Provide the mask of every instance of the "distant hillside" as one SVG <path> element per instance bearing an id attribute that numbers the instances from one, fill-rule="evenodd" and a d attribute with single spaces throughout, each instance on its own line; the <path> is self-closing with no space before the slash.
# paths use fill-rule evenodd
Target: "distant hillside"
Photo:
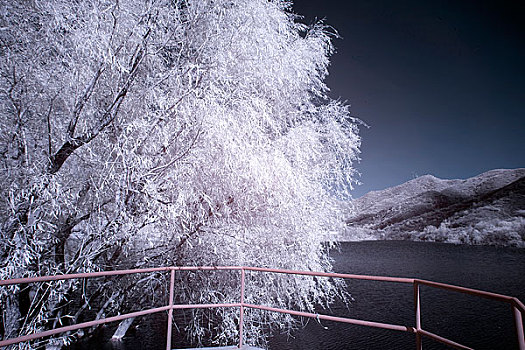
<path id="1" fill-rule="evenodd" d="M 507 170 L 492 170 L 475 177 L 464 180 L 442 180 L 430 175 L 422 176 L 398 186 L 379 191 L 375 191 L 353 201 L 353 207 L 347 221 L 347 229 L 341 240 L 384 239 L 398 239 L 421 240 L 473 244 L 489 244 L 525 247 L 525 168 Z"/>

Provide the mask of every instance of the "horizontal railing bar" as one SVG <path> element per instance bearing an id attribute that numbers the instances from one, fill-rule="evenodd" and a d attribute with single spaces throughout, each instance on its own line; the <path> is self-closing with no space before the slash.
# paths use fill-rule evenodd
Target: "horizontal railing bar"
<path id="1" fill-rule="evenodd" d="M 189 267 L 183 267 L 174 266 L 170 267 L 148 268 L 138 269 L 118 270 L 84 273 L 66 274 L 62 275 L 44 276 L 21 278 L 2 280 L 0 280 L 0 286 L 12 285 L 14 284 L 29 283 L 44 282 L 48 281 L 65 280 L 83 278 L 91 278 L 107 276 L 111 276 L 131 274 L 144 273 L 161 272 L 174 270 L 178 271 L 219 270 L 240 270 L 243 268 L 239 266 L 225 266 L 215 267 L 211 266 Z"/>
<path id="2" fill-rule="evenodd" d="M 175 309 L 187 309 L 206 308 L 210 308 L 231 307 L 239 307 L 243 305 L 240 303 L 223 303 L 221 304 L 175 304 L 170 308 Z"/>
<path id="3" fill-rule="evenodd" d="M 390 277 L 367 275 L 348 274 L 336 273 L 317 272 L 305 271 L 299 271 L 283 269 L 262 268 L 256 267 L 244 267 L 245 270 L 254 271 L 267 272 L 289 274 L 304 275 L 324 277 L 330 277 L 348 279 L 370 280 L 377 281 L 395 282 L 402 283 L 413 283 L 415 279 L 411 278 Z"/>
<path id="4" fill-rule="evenodd" d="M 457 349 L 466 350 L 473 350 L 473 348 L 468 347 L 456 342 L 452 341 L 448 339 L 435 334 L 421 329 L 418 333 L 422 335 L 440 342 L 455 348 Z"/>
<path id="5" fill-rule="evenodd" d="M 348 318 L 338 317 L 320 314 L 283 309 L 252 304 L 244 303 L 243 306 L 249 308 L 258 309 L 275 312 L 289 314 L 299 316 L 325 320 L 359 325 L 393 330 L 407 332 L 412 333 L 416 333 L 415 328 L 406 326 L 396 325 L 391 324 L 374 322 Z"/>
<path id="6" fill-rule="evenodd" d="M 241 270 L 245 267 L 241 266 L 173 266 L 168 268 L 173 270 L 180 271 L 195 271 L 199 270 L 206 271 L 215 270 L 219 271 L 226 270 Z"/>
<path id="7" fill-rule="evenodd" d="M 162 307 L 151 309 L 134 312 L 106 318 L 82 323 L 77 324 L 58 328 L 46 331 L 31 334 L 20 337 L 0 341 L 0 346 L 5 346 L 13 344 L 27 341 L 35 339 L 49 336 L 61 333 L 80 329 L 117 321 L 120 321 L 128 318 L 137 317 L 169 310 L 171 306 Z"/>
<path id="8" fill-rule="evenodd" d="M 77 324 L 58 328 L 51 330 L 32 334 L 16 338 L 0 341 L 0 346 L 5 346 L 48 336 L 61 333 L 80 329 L 111 322 L 120 321 L 129 318 L 136 317 L 169 310 L 170 309 L 184 309 L 207 308 L 232 307 L 240 307 L 242 303 L 224 303 L 222 304 L 188 304 L 167 306 L 135 312 L 97 320 Z"/>
<path id="9" fill-rule="evenodd" d="M 84 278 L 88 278 L 108 276 L 131 274 L 144 273 L 159 272 L 168 271 L 171 269 L 168 267 L 163 267 L 159 268 L 151 268 L 139 269 L 123 270 L 105 271 L 86 273 L 80 273 L 59 275 L 47 276 L 43 276 L 22 278 L 3 280 L 0 281 L 0 286 L 16 284 L 25 283 L 45 282 L 49 281 L 64 280 Z"/>
<path id="10" fill-rule="evenodd" d="M 485 298 L 490 299 L 512 303 L 516 298 L 510 296 L 489 292 L 479 290 L 470 288 L 463 287 L 442 283 L 424 280 L 415 279 L 415 283 L 416 283 L 442 289 L 459 292 L 462 293 L 481 297 Z"/>

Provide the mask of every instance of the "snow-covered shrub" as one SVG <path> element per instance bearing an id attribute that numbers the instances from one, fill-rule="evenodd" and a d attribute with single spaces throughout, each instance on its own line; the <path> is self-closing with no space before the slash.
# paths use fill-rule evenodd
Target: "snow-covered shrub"
<path id="1" fill-rule="evenodd" d="M 521 247 L 525 247 L 525 218 L 521 217 L 508 217 L 506 218 L 494 218 L 482 220 L 468 224 L 450 228 L 445 221 L 438 228 L 430 225 L 426 227 L 422 233 L 418 233 L 414 232 L 414 238 L 421 240 L 426 240 L 440 242 L 446 242 L 460 244 L 470 244 L 479 245 L 483 244 L 490 245 L 500 245 Z"/>

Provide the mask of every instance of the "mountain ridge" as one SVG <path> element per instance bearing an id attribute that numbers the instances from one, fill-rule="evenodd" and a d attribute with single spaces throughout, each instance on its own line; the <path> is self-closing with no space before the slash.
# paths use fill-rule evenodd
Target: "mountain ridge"
<path id="1" fill-rule="evenodd" d="M 373 191 L 353 201 L 351 212 L 346 220 L 347 227 L 340 240 L 389 239 L 424 240 L 457 243 L 505 245 L 525 247 L 525 167 L 517 169 L 495 169 L 468 179 L 443 180 L 431 175 L 425 175 L 396 186 L 380 191 Z"/>

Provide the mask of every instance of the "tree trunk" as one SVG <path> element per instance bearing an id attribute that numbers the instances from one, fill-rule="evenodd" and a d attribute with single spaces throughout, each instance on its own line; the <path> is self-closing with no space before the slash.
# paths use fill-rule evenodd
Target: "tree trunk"
<path id="1" fill-rule="evenodd" d="M 111 339 L 113 341 L 121 341 L 132 324 L 135 318 L 129 318 L 122 321 L 121 321 L 118 327 L 114 333 Z"/>

